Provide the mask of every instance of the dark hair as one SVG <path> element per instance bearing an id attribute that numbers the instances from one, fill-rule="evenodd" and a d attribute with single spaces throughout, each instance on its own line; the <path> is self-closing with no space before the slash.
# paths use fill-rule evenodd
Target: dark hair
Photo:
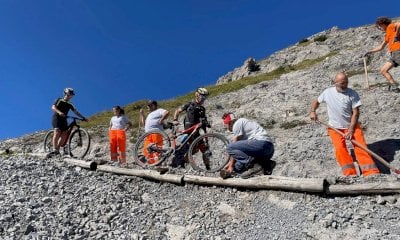
<path id="1" fill-rule="evenodd" d="M 392 22 L 390 18 L 384 16 L 382 17 L 378 17 L 376 21 L 376 25 L 382 25 L 380 24 L 384 25 L 388 25 L 392 23 L 390 22 Z"/>
<path id="2" fill-rule="evenodd" d="M 117 110 L 119 110 L 121 115 L 124 115 L 125 113 L 124 109 L 117 105 L 117 106 L 112 107 L 115 108 Z"/>
<path id="3" fill-rule="evenodd" d="M 156 108 L 158 105 L 157 101 L 153 100 L 149 100 L 147 104 L 147 106 L 154 105 Z"/>

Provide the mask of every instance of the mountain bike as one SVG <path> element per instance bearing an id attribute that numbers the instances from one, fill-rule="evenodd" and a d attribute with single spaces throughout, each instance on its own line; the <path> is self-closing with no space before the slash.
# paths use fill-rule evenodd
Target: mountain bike
<path id="1" fill-rule="evenodd" d="M 72 119 L 72 123 L 69 123 L 67 132 L 68 134 L 67 139 L 67 143 L 64 147 L 64 154 L 66 153 L 72 157 L 83 158 L 87 153 L 90 147 L 91 138 L 88 132 L 84 129 L 79 126 L 78 121 L 83 121 L 85 120 L 80 118 L 69 116 L 66 117 Z M 54 130 L 49 130 L 45 136 L 44 141 L 44 151 L 47 153 L 53 151 L 53 146 L 52 142 L 53 140 Z"/>
<path id="2" fill-rule="evenodd" d="M 151 166 L 158 166 L 164 161 L 171 158 L 178 157 L 181 155 L 187 155 L 184 157 L 189 162 L 193 169 L 208 172 L 216 172 L 220 170 L 226 165 L 229 160 L 229 157 L 226 152 L 226 147 L 229 142 L 227 138 L 220 134 L 216 133 L 206 133 L 206 127 L 210 125 L 205 120 L 201 120 L 199 123 L 185 130 L 177 130 L 178 127 L 171 122 L 167 122 L 163 130 L 152 130 L 139 137 L 134 147 L 133 153 L 135 162 L 140 166 L 144 168 Z M 169 135 L 165 130 L 171 130 Z M 200 134 L 201 128 L 204 133 Z"/>

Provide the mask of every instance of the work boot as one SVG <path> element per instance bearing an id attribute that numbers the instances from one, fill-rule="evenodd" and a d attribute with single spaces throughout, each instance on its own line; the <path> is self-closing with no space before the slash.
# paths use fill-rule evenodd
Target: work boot
<path id="1" fill-rule="evenodd" d="M 55 156 L 60 155 L 60 154 L 59 150 L 55 150 L 51 152 L 46 155 L 46 158 L 51 158 Z"/>
<path id="2" fill-rule="evenodd" d="M 220 176 L 222 179 L 226 179 L 232 177 L 233 175 L 231 172 L 226 169 L 222 169 L 220 172 Z"/>
<path id="3" fill-rule="evenodd" d="M 69 146 L 67 145 L 66 144 L 63 148 L 63 155 L 69 155 Z"/>
<path id="4" fill-rule="evenodd" d="M 400 93 L 400 88 L 399 90 L 398 84 L 389 84 L 388 89 L 389 91 L 397 93 Z"/>
<path id="5" fill-rule="evenodd" d="M 260 164 L 256 163 L 255 163 L 253 167 L 248 169 L 249 170 L 247 170 L 240 174 L 240 176 L 242 179 L 246 179 L 251 177 L 256 174 L 262 171 L 263 169 L 263 168 Z"/>
<path id="6" fill-rule="evenodd" d="M 267 164 L 265 164 L 264 169 L 264 175 L 271 175 L 274 168 L 275 168 L 276 164 L 276 162 L 271 160 L 268 160 Z"/>

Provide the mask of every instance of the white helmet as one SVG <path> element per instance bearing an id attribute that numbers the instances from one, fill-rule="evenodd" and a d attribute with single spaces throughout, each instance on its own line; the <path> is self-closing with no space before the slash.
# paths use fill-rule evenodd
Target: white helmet
<path id="1" fill-rule="evenodd" d="M 205 88 L 198 88 L 197 91 L 199 94 L 206 96 L 210 95 L 209 94 L 208 90 Z"/>
<path id="2" fill-rule="evenodd" d="M 73 95 L 71 96 L 75 95 L 75 93 L 73 89 L 71 88 L 65 88 L 64 90 L 64 94 L 69 95 Z"/>

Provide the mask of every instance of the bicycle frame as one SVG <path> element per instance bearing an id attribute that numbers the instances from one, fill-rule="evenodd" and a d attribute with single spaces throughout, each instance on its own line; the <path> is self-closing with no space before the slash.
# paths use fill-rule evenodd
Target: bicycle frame
<path id="1" fill-rule="evenodd" d="M 199 132 L 199 130 L 203 125 L 202 121 L 189 128 L 184 130 L 177 131 L 175 126 L 172 126 L 172 132 L 173 136 L 171 137 L 172 141 L 172 148 L 179 151 L 182 148 L 190 141 L 193 136 L 194 135 Z M 180 136 L 185 135 L 183 134 L 188 134 L 188 137 L 177 147 L 176 143 L 176 139 Z"/>
<path id="2" fill-rule="evenodd" d="M 68 124 L 68 128 L 66 132 L 67 132 L 67 136 L 66 136 L 64 141 L 66 141 L 61 144 L 61 146 L 65 146 L 68 141 L 71 134 L 75 126 L 78 130 L 80 127 L 80 126 L 77 122 L 77 120 L 81 120 L 83 119 L 71 116 L 66 116 L 66 118 L 70 118 L 74 120 L 72 122 Z M 81 138 L 80 131 L 79 133 L 79 137 Z"/>

